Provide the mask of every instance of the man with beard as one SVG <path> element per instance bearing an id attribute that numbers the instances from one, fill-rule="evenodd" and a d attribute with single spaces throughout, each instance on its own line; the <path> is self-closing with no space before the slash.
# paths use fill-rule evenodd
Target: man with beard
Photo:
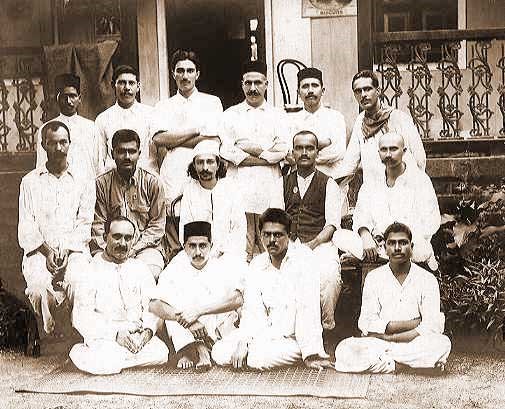
<path id="1" fill-rule="evenodd" d="M 266 77 L 266 64 L 258 61 L 253 61 L 245 64 L 243 68 L 242 89 L 245 96 L 244 101 L 227 109 L 223 115 L 222 129 L 220 134 L 223 144 L 221 148 L 221 156 L 233 165 L 229 169 L 230 176 L 234 177 L 243 198 L 247 224 L 247 256 L 250 261 L 254 254 L 264 251 L 260 239 L 258 226 L 259 216 L 268 206 L 270 200 L 269 195 L 276 181 L 281 176 L 279 162 L 284 159 L 288 151 L 287 138 L 288 131 L 285 114 L 267 103 L 265 99 L 265 94 L 268 84 Z"/>
<path id="2" fill-rule="evenodd" d="M 96 169 L 94 146 L 96 130 L 94 122 L 77 114 L 78 109 L 81 103 L 80 82 L 80 78 L 72 74 L 60 74 L 55 79 L 55 87 L 57 94 L 57 101 L 61 114 L 54 119 L 65 124 L 70 131 L 70 137 L 72 141 L 70 145 L 67 158 L 69 163 L 75 171 L 80 173 L 83 177 L 89 180 L 94 180 Z M 40 167 L 44 166 L 47 160 L 47 155 L 45 150 L 42 145 L 41 131 L 37 132 L 36 167 Z"/>
<path id="3" fill-rule="evenodd" d="M 24 251 L 22 270 L 27 286 L 25 292 L 31 303 L 36 314 L 42 316 L 44 328 L 47 333 L 53 333 L 55 326 L 53 311 L 56 306 L 72 304 L 74 290 L 89 258 L 88 246 L 95 199 L 94 183 L 90 180 L 82 179 L 67 162 L 67 155 L 71 142 L 69 129 L 62 121 L 50 121 L 41 128 L 41 143 L 47 154 L 47 162 L 24 176 L 20 184 L 18 237 L 19 243 Z"/>
<path id="4" fill-rule="evenodd" d="M 394 132 L 404 137 L 406 150 L 405 162 L 417 166 L 420 170 L 424 171 L 426 163 L 426 156 L 421 138 L 412 120 L 411 116 L 397 109 L 390 108 L 379 101 L 379 82 L 377 76 L 371 71 L 365 70 L 357 73 L 353 78 L 352 87 L 355 97 L 362 111 L 356 119 L 343 161 L 337 167 L 334 177 L 338 180 L 354 175 L 360 165 L 363 171 L 363 183 L 376 182 L 381 180 L 384 170 L 377 152 L 379 136 L 387 132 Z"/>
<path id="5" fill-rule="evenodd" d="M 81 370 L 92 374 L 101 375 L 120 373 L 122 369 L 139 366 L 162 365 L 168 361 L 168 348 L 155 334 L 160 320 L 148 311 L 149 295 L 154 291 L 155 283 L 149 268 L 142 262 L 130 257 L 130 251 L 135 240 L 135 224 L 124 216 L 114 216 L 105 225 L 104 238 L 106 245 L 104 252 L 95 255 L 89 267 L 86 281 L 76 290 L 73 324 L 82 336 L 85 342 L 74 345 L 69 354 L 71 361 Z"/>
<path id="6" fill-rule="evenodd" d="M 140 154 L 140 136 L 132 129 L 120 129 L 113 134 L 112 141 L 112 156 L 117 166 L 96 179 L 96 196 L 95 215 L 92 227 L 92 239 L 90 246 L 93 255 L 105 249 L 106 243 L 104 239 L 105 225 L 106 221 L 116 216 L 121 215 L 129 218 L 136 227 L 136 235 L 131 250 L 130 256 L 144 261 L 149 267 L 156 280 L 164 266 L 164 238 L 166 214 L 163 187 L 158 176 L 136 165 Z"/>
<path id="7" fill-rule="evenodd" d="M 363 336 L 359 338 L 347 338 L 338 345 L 335 352 L 335 367 L 338 371 L 352 372 L 390 373 L 399 369 L 398 364 L 414 368 L 435 368 L 434 372 L 444 370 L 445 364 L 451 349 L 451 343 L 448 337 L 443 334 L 445 317 L 440 311 L 440 297 L 437 279 L 432 274 L 411 262 L 413 246 L 411 230 L 405 225 L 396 222 L 386 228 L 384 233 L 386 252 L 389 258 L 389 263 L 369 272 L 364 282 L 362 306 L 358 324 Z"/>
<path id="8" fill-rule="evenodd" d="M 212 244 L 211 227 L 208 222 L 196 221 L 184 225 L 184 251 L 177 255 L 162 273 L 154 296 L 149 309 L 165 321 L 167 329 L 179 358 L 177 366 L 183 369 L 194 367 L 198 370 L 205 370 L 211 367 L 210 350 L 214 342 L 226 335 L 235 328 L 234 324 L 238 319 L 237 309 L 242 305 L 242 273 L 237 265 L 228 265 L 224 258 L 211 258 Z M 247 268 L 245 262 L 243 268 Z"/>
<path id="9" fill-rule="evenodd" d="M 313 274 L 312 267 L 315 263 L 313 254 L 306 246 L 290 242 L 289 238 L 291 222 L 288 214 L 281 209 L 269 208 L 260 216 L 260 228 L 262 240 L 268 252 L 256 256 L 251 263 L 244 291 L 244 304 L 239 328 L 215 343 L 212 352 L 212 358 L 219 365 L 230 365 L 237 369 L 248 367 L 260 370 L 266 370 L 282 366 L 293 365 L 301 361 L 309 368 L 320 369 L 331 366 L 323 347 L 321 321 L 319 302 L 319 277 Z"/>
<path id="10" fill-rule="evenodd" d="M 296 166 L 296 171 L 289 174 L 280 179 L 277 188 L 272 194 L 272 201 L 270 207 L 284 208 L 292 220 L 290 239 L 298 243 L 303 243 L 312 250 L 317 264 L 313 268 L 314 272 L 319 274 L 320 284 L 320 297 L 322 316 L 322 325 L 324 330 L 330 330 L 335 327 L 334 314 L 341 287 L 340 267 L 338 255 L 338 250 L 333 244 L 331 240 L 335 231 L 340 225 L 340 207 L 336 204 L 340 202 L 340 190 L 337 184 L 325 174 L 316 169 L 316 160 L 318 153 L 318 139 L 315 134 L 310 131 L 299 131 L 293 138 L 293 148 L 292 153 Z"/>
<path id="11" fill-rule="evenodd" d="M 334 234 L 334 243 L 340 248 L 350 252 L 356 257 L 370 261 L 375 262 L 380 254 L 384 257 L 383 246 L 384 241 L 383 234 L 387 226 L 396 221 L 406 224 L 411 229 L 413 246 L 412 258 L 413 262 L 426 262 L 434 270 L 438 267 L 430 241 L 432 236 L 438 229 L 440 225 L 440 214 L 437 198 L 430 178 L 415 165 L 404 160 L 406 151 L 404 139 L 396 133 L 387 133 L 381 135 L 378 140 L 378 150 L 381 161 L 386 167 L 379 184 L 364 183 L 360 189 L 356 206 L 353 216 L 353 235 L 342 229 Z"/>
<path id="12" fill-rule="evenodd" d="M 234 256 L 245 261 L 246 235 L 246 220 L 241 198 L 234 190 L 233 184 L 226 177 L 226 168 L 224 162 L 219 155 L 219 142 L 207 140 L 198 143 L 193 150 L 193 159 L 188 168 L 188 173 L 193 179 L 185 186 L 181 202 L 180 231 L 181 244 L 182 240 L 183 226 L 194 221 L 205 221 L 211 223 L 212 227 L 213 246 L 212 255 L 218 258 L 224 254 Z"/>
<path id="13" fill-rule="evenodd" d="M 111 84 L 115 91 L 116 103 L 98 115 L 95 121 L 98 133 L 95 143 L 95 154 L 97 162 L 97 176 L 115 166 L 112 154 L 112 137 L 118 129 L 133 129 L 140 137 L 140 152 L 139 165 L 153 172 L 158 173 L 155 147 L 150 140 L 150 124 L 153 107 L 140 103 L 135 99 L 140 90 L 140 81 L 138 71 L 129 65 L 120 65 L 114 71 Z"/>

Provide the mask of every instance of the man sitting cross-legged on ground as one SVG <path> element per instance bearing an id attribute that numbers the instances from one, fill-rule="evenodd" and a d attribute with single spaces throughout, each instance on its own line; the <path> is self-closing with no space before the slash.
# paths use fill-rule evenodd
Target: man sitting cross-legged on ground
<path id="1" fill-rule="evenodd" d="M 148 310 L 149 296 L 154 290 L 155 282 L 148 266 L 142 261 L 129 257 L 135 235 L 135 225 L 125 216 L 117 216 L 106 222 L 104 237 L 106 244 L 105 251 L 96 255 L 90 265 L 86 281 L 82 283 L 76 291 L 73 322 L 74 326 L 84 338 L 84 343 L 74 345 L 70 352 L 70 359 L 80 370 L 98 375 L 118 373 L 123 369 L 136 366 L 159 365 L 166 363 L 168 359 L 168 348 L 155 334 L 160 320 Z"/>
<path id="2" fill-rule="evenodd" d="M 288 214 L 280 209 L 269 208 L 260 217 L 259 224 L 261 237 L 267 252 L 257 256 L 251 262 L 244 292 L 244 305 L 239 329 L 215 343 L 211 356 L 218 365 L 231 365 L 237 369 L 247 367 L 264 370 L 287 365 L 292 365 L 302 361 L 307 367 L 318 369 L 331 366 L 323 347 L 319 302 L 319 276 L 311 271 L 314 264 L 314 256 L 306 246 L 290 242 L 289 237 L 291 223 Z"/>
<path id="3" fill-rule="evenodd" d="M 432 274 L 411 262 L 413 247 L 411 230 L 405 225 L 400 223 L 394 223 L 385 230 L 386 250 L 390 263 L 369 272 L 364 282 L 362 305 L 358 325 L 363 334 L 363 338 L 347 338 L 338 345 L 335 352 L 335 369 L 344 372 L 355 372 L 390 373 L 396 370 L 396 363 L 415 368 L 432 368 L 443 369 L 451 349 L 451 343 L 448 337 L 442 334 L 444 327 L 444 315 L 440 311 L 440 297 L 437 279 Z"/>
<path id="4" fill-rule="evenodd" d="M 316 160 L 318 153 L 318 137 L 310 131 L 299 131 L 293 138 L 293 158 L 298 169 L 280 179 L 276 188 L 272 195 L 271 207 L 284 208 L 292 220 L 290 239 L 299 243 L 303 243 L 313 251 L 316 263 L 312 269 L 314 274 L 319 274 L 320 284 L 320 296 L 323 330 L 330 330 L 335 327 L 334 314 L 341 287 L 340 267 L 338 254 L 338 250 L 331 241 L 333 234 L 340 225 L 340 190 L 336 182 L 323 173 L 316 169 Z"/>
<path id="5" fill-rule="evenodd" d="M 161 274 L 159 282 L 150 305 L 150 310 L 165 321 L 168 333 L 171 337 L 176 351 L 180 356 L 177 367 L 185 369 L 195 366 L 197 370 L 205 370 L 211 367 L 210 350 L 214 342 L 227 334 L 235 328 L 234 324 L 238 319 L 237 309 L 242 305 L 242 275 L 247 266 L 243 261 L 243 266 L 238 262 L 231 264 L 224 258 L 210 258 L 212 247 L 211 226 L 208 222 L 196 221 L 184 225 L 184 251 L 178 254 Z"/>

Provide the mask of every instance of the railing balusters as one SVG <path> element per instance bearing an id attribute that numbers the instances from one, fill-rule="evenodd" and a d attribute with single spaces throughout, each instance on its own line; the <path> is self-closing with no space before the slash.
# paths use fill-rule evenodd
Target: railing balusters
<path id="1" fill-rule="evenodd" d="M 7 88 L 3 79 L 0 79 L 0 115 L 1 113 L 0 120 L 0 152 L 7 152 L 8 148 L 8 144 L 7 137 L 9 133 L 11 128 L 7 124 L 7 113 L 10 107 L 7 100 L 8 92 Z"/>
<path id="2" fill-rule="evenodd" d="M 377 69 L 380 74 L 381 72 L 381 84 L 380 97 L 381 101 L 385 101 L 388 105 L 398 107 L 398 99 L 403 93 L 401 86 L 401 76 L 398 67 L 398 56 L 400 52 L 400 45 L 396 44 L 389 44 L 380 49 L 382 57 Z M 394 93 L 390 96 L 387 95 L 390 89 Z"/>
<path id="3" fill-rule="evenodd" d="M 500 109 L 502 116 L 502 127 L 499 131 L 499 137 L 505 137 L 505 45 L 503 42 L 501 45 L 501 57 L 498 61 L 497 66 L 501 72 L 501 82 L 498 87 L 497 90 L 499 94 L 498 105 Z"/>
<path id="4" fill-rule="evenodd" d="M 17 78 L 13 80 L 13 85 L 16 90 L 16 100 L 13 105 L 15 112 L 15 116 L 14 121 L 18 130 L 19 138 L 18 144 L 16 146 L 16 151 L 33 151 L 35 148 L 35 135 L 38 128 L 34 123 L 34 112 L 37 108 L 37 104 L 35 98 L 35 88 L 31 78 Z"/>

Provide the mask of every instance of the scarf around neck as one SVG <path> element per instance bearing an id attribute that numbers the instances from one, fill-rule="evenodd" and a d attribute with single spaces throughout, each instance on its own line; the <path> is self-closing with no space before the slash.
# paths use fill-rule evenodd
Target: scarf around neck
<path id="1" fill-rule="evenodd" d="M 389 119 L 390 115 L 393 110 L 393 108 L 389 106 L 382 106 L 382 104 L 380 108 L 375 114 L 367 115 L 366 110 L 362 123 L 362 131 L 365 140 L 376 135 L 385 125 L 387 128 L 387 123 Z"/>

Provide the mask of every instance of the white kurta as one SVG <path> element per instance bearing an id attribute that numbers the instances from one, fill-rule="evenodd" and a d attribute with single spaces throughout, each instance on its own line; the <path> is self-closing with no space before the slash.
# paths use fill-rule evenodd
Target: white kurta
<path id="1" fill-rule="evenodd" d="M 96 173 L 97 159 L 95 156 L 95 140 L 97 132 L 94 122 L 77 114 L 70 116 L 61 114 L 50 121 L 59 121 L 64 123 L 70 129 L 70 142 L 67 160 L 74 171 L 79 173 L 84 178 L 90 180 L 94 180 Z M 47 155 L 41 143 L 41 130 L 44 125 L 37 131 L 36 164 L 36 168 L 43 167 L 47 161 Z"/>
<path id="2" fill-rule="evenodd" d="M 343 341 L 343 345 L 336 348 L 337 369 L 345 371 L 345 362 L 350 362 L 353 358 L 369 366 L 366 370 L 374 372 L 392 372 L 395 368 L 394 361 L 414 367 L 423 368 L 435 367 L 439 363 L 445 364 L 451 348 L 450 340 L 443 334 L 444 326 L 444 315 L 440 311 L 440 297 L 437 279 L 430 273 L 412 262 L 410 270 L 404 282 L 400 284 L 387 264 L 369 272 L 365 280 L 363 291 L 361 313 L 357 324 L 365 337 L 371 332 L 384 334 L 389 321 L 410 320 L 420 317 L 421 321 L 416 330 L 419 334 L 413 341 L 406 343 L 400 343 L 388 342 L 374 338 L 351 338 Z"/>
<path id="3" fill-rule="evenodd" d="M 222 141 L 221 156 L 233 164 L 228 170 L 228 177 L 235 179 L 237 189 L 241 192 L 246 213 L 262 214 L 267 208 L 270 200 L 269 195 L 277 178 L 281 176 L 279 162 L 286 157 L 288 150 L 287 140 L 289 132 L 285 113 L 265 102 L 260 107 L 253 108 L 244 101 L 227 109 L 223 115 L 222 126 L 220 134 Z M 238 166 L 249 156 L 235 144 L 242 141 L 259 144 L 263 150 L 259 158 L 264 159 L 268 162 L 269 166 Z"/>
<path id="4" fill-rule="evenodd" d="M 338 178 L 353 175 L 361 165 L 363 172 L 363 183 L 378 182 L 385 171 L 385 165 L 381 162 L 378 150 L 378 142 L 381 135 L 387 131 L 397 133 L 403 137 L 405 142 L 407 149 L 404 159 L 407 164 L 416 164 L 420 169 L 424 171 L 426 163 L 426 156 L 421 138 L 412 120 L 411 116 L 399 110 L 396 109 L 392 111 L 386 127 L 384 127 L 375 135 L 365 140 L 362 130 L 362 123 L 364 116 L 364 112 L 360 113 L 356 119 L 343 161 L 339 164 L 335 172 L 335 178 Z"/>
<path id="5" fill-rule="evenodd" d="M 70 357 L 76 366 L 83 371 L 95 374 L 119 373 L 124 368 L 136 366 L 162 364 L 168 360 L 168 348 L 157 337 L 153 337 L 138 354 L 134 354 L 118 344 L 116 338 L 118 331 L 148 328 L 155 334 L 160 320 L 148 311 L 149 295 L 154 291 L 155 281 L 147 265 L 137 259 L 129 259 L 123 263 L 119 264 L 106 260 L 102 252 L 94 257 L 89 267 L 89 272 L 76 291 L 73 321 L 74 326 L 84 338 L 84 343 L 75 345 L 70 352 Z"/>
<path id="6" fill-rule="evenodd" d="M 156 149 L 152 142 L 150 137 L 151 133 L 150 127 L 153 110 L 152 106 L 136 102 L 129 108 L 125 109 L 119 106 L 117 102 L 97 116 L 95 123 L 97 130 L 97 137 L 95 143 L 95 154 L 98 164 L 97 175 L 116 167 L 114 160 L 112 158 L 112 139 L 115 132 L 121 129 L 131 129 L 137 132 L 141 141 L 140 148 L 141 151 L 138 165 L 152 172 L 159 173 L 156 158 Z"/>
<path id="7" fill-rule="evenodd" d="M 259 254 L 251 262 L 244 292 L 244 302 L 241 321 L 239 329 L 215 344 L 211 354 L 217 365 L 229 365 L 233 354 L 240 340 L 247 340 L 249 345 L 247 366 L 263 370 L 294 363 L 311 355 L 327 356 L 323 349 L 319 296 L 319 276 L 313 274 L 311 267 L 314 263 L 313 253 L 305 246 L 291 242 L 279 270 L 271 264 L 268 253 Z"/>
<path id="8" fill-rule="evenodd" d="M 232 254 L 241 259 L 245 258 L 246 244 L 246 221 L 242 199 L 234 190 L 234 185 L 229 179 L 225 178 L 219 180 L 214 188 L 210 190 L 202 187 L 199 181 L 193 179 L 185 186 L 181 202 L 180 225 L 179 230 L 180 242 L 183 243 L 184 225 L 194 221 L 205 221 L 211 223 L 212 231 L 213 250 L 214 254 L 222 253 L 227 254 Z"/>
<path id="9" fill-rule="evenodd" d="M 201 136 L 219 136 L 219 125 L 223 109 L 220 99 L 216 96 L 200 92 L 196 88 L 187 99 L 178 92 L 170 98 L 158 102 L 155 106 L 155 110 L 153 115 L 152 134 L 162 131 L 174 132 L 187 130 L 193 128 L 198 129 Z M 192 161 L 194 149 L 180 146 L 168 151 L 161 166 L 160 176 L 165 186 L 165 194 L 168 202 L 172 201 L 182 193 L 184 186 L 189 180 L 187 173 L 188 165 Z"/>
<path id="10" fill-rule="evenodd" d="M 150 297 L 165 302 L 177 310 L 182 310 L 186 308 L 196 308 L 200 305 L 218 302 L 232 295 L 234 291 L 243 292 L 243 278 L 247 265 L 225 256 L 218 259 L 211 258 L 203 268 L 199 270 L 193 267 L 187 254 L 183 251 L 174 258 L 161 274 L 155 291 Z M 210 338 L 214 341 L 220 339 L 234 328 L 234 323 L 238 318 L 238 314 L 234 311 L 225 313 L 204 315 L 198 319 L 205 327 Z M 166 320 L 167 333 L 171 336 L 176 352 L 189 344 L 195 342 L 195 338 L 188 329 L 184 329 L 178 322 Z"/>

